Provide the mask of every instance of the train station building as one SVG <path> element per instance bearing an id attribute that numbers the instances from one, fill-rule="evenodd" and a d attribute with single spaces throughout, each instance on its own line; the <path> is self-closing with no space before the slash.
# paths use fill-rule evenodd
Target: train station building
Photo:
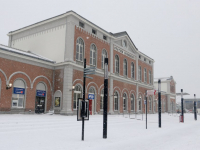
<path id="1" fill-rule="evenodd" d="M 86 57 L 87 68 L 91 66 L 96 67 L 96 74 L 90 76 L 94 79 L 86 79 L 86 98 L 88 98 L 88 94 L 93 94 L 93 99 L 91 99 L 91 106 L 90 110 L 92 114 L 102 114 L 103 110 L 104 70 L 104 58 L 108 58 L 109 62 L 109 82 L 108 110 L 109 114 L 134 113 L 139 113 L 144 110 L 144 102 L 146 90 L 154 90 L 154 60 L 137 49 L 127 32 L 112 33 L 105 30 L 86 19 L 73 11 L 70 11 L 63 14 L 33 24 L 8 33 L 9 39 L 8 46 L 0 45 L 0 85 L 1 89 L 0 94 L 0 113 L 34 113 L 38 104 L 42 105 L 43 113 L 53 109 L 56 114 L 71 115 L 76 114 L 77 110 L 77 100 L 82 97 L 83 91 L 83 61 Z M 149 96 L 147 102 L 149 106 L 148 113 L 153 113 L 156 106 L 154 102 L 154 96 Z"/>

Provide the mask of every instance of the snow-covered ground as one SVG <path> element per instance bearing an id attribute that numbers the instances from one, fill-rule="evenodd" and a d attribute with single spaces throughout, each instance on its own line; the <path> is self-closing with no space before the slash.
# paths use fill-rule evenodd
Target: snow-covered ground
<path id="1" fill-rule="evenodd" d="M 0 150 L 191 150 L 200 150 L 200 117 L 198 114 L 199 120 L 195 121 L 193 114 L 185 114 L 185 123 L 179 123 L 178 115 L 174 115 L 162 114 L 162 128 L 158 128 L 158 114 L 152 114 L 148 115 L 148 129 L 145 128 L 145 115 L 142 122 L 142 120 L 131 119 L 127 116 L 108 116 L 108 139 L 102 139 L 103 123 L 103 116 L 101 115 L 90 116 L 90 120 L 85 122 L 85 141 L 81 141 L 81 121 L 77 121 L 75 116 L 67 116 L 43 114 L 26 115 L 14 114 L 15 115 L 6 114 L 4 115 L 0 115 Z M 137 116 L 138 119 L 143 117 Z M 131 116 L 133 119 L 134 115 Z"/>

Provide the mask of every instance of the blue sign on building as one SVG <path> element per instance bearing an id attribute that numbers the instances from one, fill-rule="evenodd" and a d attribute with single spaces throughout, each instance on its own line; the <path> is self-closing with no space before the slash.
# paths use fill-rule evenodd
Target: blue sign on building
<path id="1" fill-rule="evenodd" d="M 88 94 L 88 99 L 90 100 L 94 100 L 95 99 L 95 95 L 93 94 Z"/>
<path id="2" fill-rule="evenodd" d="M 36 92 L 36 96 L 41 97 L 46 97 L 46 91 L 38 90 Z"/>
<path id="3" fill-rule="evenodd" d="M 25 89 L 24 88 L 20 88 L 14 87 L 13 90 L 13 94 L 19 94 L 24 95 L 25 93 Z"/>

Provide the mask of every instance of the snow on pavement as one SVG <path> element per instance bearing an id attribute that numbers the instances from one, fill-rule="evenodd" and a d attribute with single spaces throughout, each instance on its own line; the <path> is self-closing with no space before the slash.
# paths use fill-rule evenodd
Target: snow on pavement
<path id="1" fill-rule="evenodd" d="M 185 114 L 185 123 L 179 123 L 178 115 L 174 115 L 162 114 L 162 128 L 158 128 L 158 114 L 148 114 L 148 129 L 145 128 L 145 115 L 143 120 L 129 119 L 129 116 L 115 115 L 108 115 L 108 139 L 102 139 L 103 129 L 103 116 L 101 115 L 90 116 L 90 120 L 85 122 L 85 141 L 81 141 L 81 121 L 77 121 L 75 116 L 50 115 L 48 114 L 32 115 L 12 114 L 2 114 L 0 117 L 0 150 L 72 150 L 134 150 L 187 150 L 191 149 L 196 150 L 200 150 L 200 120 L 194 121 L 194 114 Z M 136 118 L 138 119 L 142 119 L 141 115 Z M 131 115 L 131 119 L 135 117 L 135 115 Z"/>

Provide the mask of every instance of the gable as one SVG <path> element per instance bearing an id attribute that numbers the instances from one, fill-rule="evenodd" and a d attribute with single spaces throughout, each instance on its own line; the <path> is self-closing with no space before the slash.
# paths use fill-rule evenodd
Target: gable
<path id="1" fill-rule="evenodd" d="M 129 41 L 127 37 L 122 37 L 120 38 L 119 38 L 114 41 L 115 45 L 119 47 L 124 50 L 128 51 L 128 52 L 136 54 L 136 50 L 135 49 Z"/>

